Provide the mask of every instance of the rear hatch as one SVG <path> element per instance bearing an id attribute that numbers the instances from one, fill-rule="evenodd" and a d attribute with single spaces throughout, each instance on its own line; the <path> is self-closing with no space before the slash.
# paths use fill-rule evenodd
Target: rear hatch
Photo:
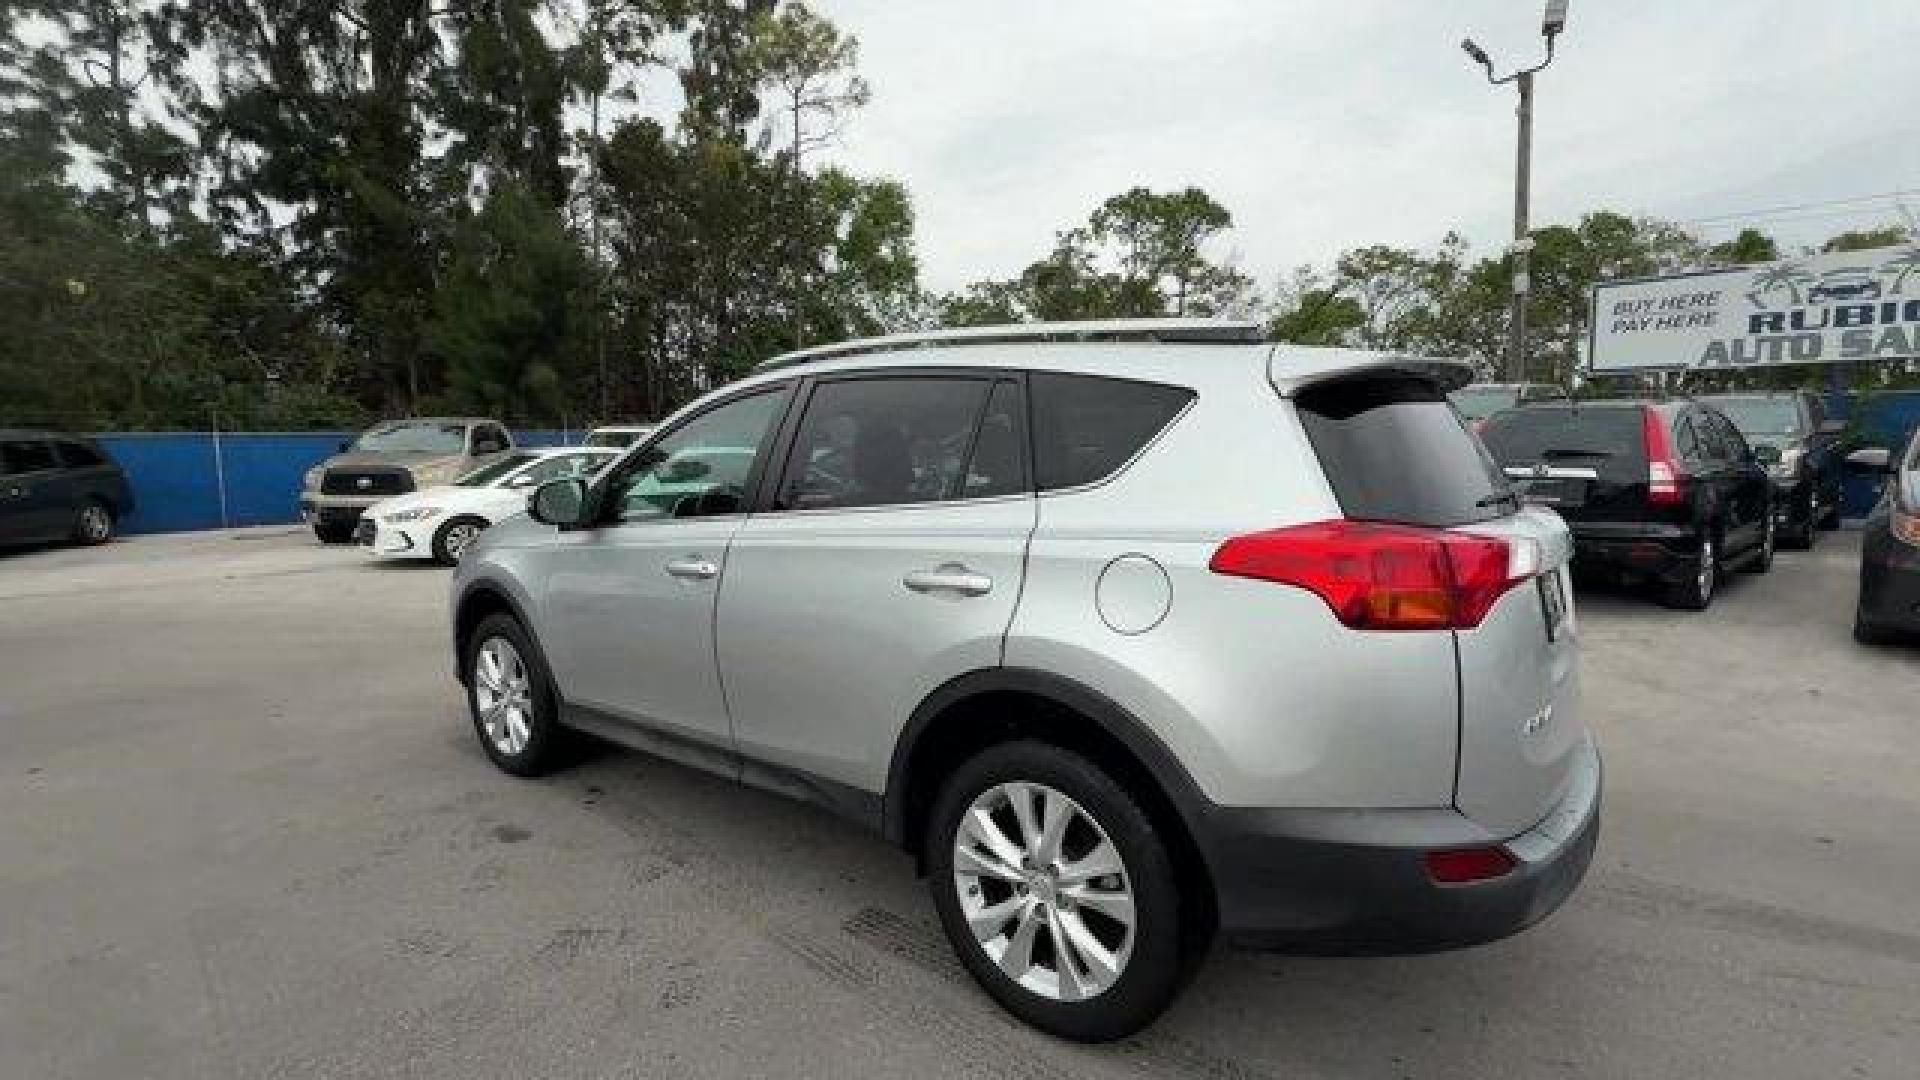
<path id="1" fill-rule="evenodd" d="M 1492 587 L 1459 608 L 1449 630 L 1452 635 L 1458 663 L 1460 706 L 1455 806 L 1498 836 L 1511 836 L 1541 821 L 1567 789 L 1574 757 L 1586 736 L 1578 705 L 1577 643 L 1568 568 L 1573 546 L 1565 523 L 1551 510 L 1522 506 L 1500 469 L 1466 428 L 1432 379 L 1363 374 L 1297 389 L 1294 395 L 1298 415 L 1347 520 L 1387 523 L 1466 542 L 1477 555 L 1505 548 L 1507 559 Z"/>
<path id="2" fill-rule="evenodd" d="M 1645 432 L 1646 408 L 1637 404 L 1588 404 L 1580 405 L 1534 405 L 1496 415 L 1480 430 L 1480 437 L 1505 474 L 1529 504 L 1552 508 L 1569 521 L 1634 521 L 1648 518 L 1647 492 L 1649 472 Z"/>

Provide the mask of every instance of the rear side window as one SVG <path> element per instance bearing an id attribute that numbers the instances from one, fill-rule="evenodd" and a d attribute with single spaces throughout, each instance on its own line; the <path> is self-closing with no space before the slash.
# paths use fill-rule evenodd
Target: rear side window
<path id="1" fill-rule="evenodd" d="M 1186 388 L 1092 376 L 1037 372 L 1030 375 L 1037 487 L 1043 491 L 1077 487 L 1106 479 L 1128 462 L 1170 423 L 1195 395 Z"/>
<path id="2" fill-rule="evenodd" d="M 1595 466 L 1597 462 L 1644 462 L 1645 447 L 1643 411 L 1640 407 L 1599 406 L 1595 407 L 1529 407 L 1495 416 L 1479 434 L 1497 461 L 1504 465 L 1530 465 L 1545 461 L 1575 466 Z M 1705 432 L 1699 432 L 1701 443 L 1706 443 Z"/>
<path id="3" fill-rule="evenodd" d="M 37 442 L 13 442 L 0 444 L 0 473 L 21 474 L 56 469 L 54 453 L 49 443 Z"/>
<path id="4" fill-rule="evenodd" d="M 1304 389 L 1294 401 L 1303 426 L 1347 518 L 1441 527 L 1492 519 L 1510 513 L 1516 506 L 1505 480 L 1435 385 L 1422 379 L 1378 378 L 1345 380 Z"/>
<path id="5" fill-rule="evenodd" d="M 103 460 L 97 451 L 85 444 L 73 442 L 61 442 L 56 445 L 59 460 L 64 467 L 75 469 L 91 468 L 103 464 Z"/>

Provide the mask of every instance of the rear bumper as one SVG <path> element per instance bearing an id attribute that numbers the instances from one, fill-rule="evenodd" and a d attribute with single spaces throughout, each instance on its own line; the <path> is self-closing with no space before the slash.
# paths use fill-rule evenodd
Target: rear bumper
<path id="1" fill-rule="evenodd" d="M 1697 570 L 1698 535 L 1690 525 L 1632 522 L 1620 523 L 1607 522 L 1597 523 L 1569 523 L 1573 535 L 1576 563 L 1585 567 L 1601 566 L 1665 579 L 1689 577 Z"/>
<path id="2" fill-rule="evenodd" d="M 1876 530 L 1869 534 L 1862 549 L 1859 607 L 1861 616 L 1875 627 L 1888 630 L 1920 633 L 1920 550 L 1903 543 L 1889 534 Z"/>
<path id="3" fill-rule="evenodd" d="M 1584 878 L 1598 839 L 1602 766 L 1590 739 L 1579 749 L 1567 794 L 1539 823 L 1514 837 L 1494 837 L 1452 808 L 1372 811 L 1215 808 L 1206 815 L 1200 842 L 1213 873 L 1222 933 L 1236 943 L 1252 947 L 1316 953 L 1386 953 L 1431 951 L 1469 946 L 1509 936 L 1535 924 L 1557 909 Z M 1423 858 L 1428 852 L 1504 843 L 1517 865 L 1500 878 L 1467 885 L 1437 885 L 1429 875 Z"/>

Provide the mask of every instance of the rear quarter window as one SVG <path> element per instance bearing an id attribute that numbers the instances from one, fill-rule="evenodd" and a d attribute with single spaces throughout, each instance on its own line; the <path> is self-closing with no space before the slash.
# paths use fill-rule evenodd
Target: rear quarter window
<path id="1" fill-rule="evenodd" d="M 1511 512 L 1516 507 L 1504 477 L 1465 427 L 1443 393 L 1430 381 L 1408 378 L 1347 379 L 1302 390 L 1294 400 L 1301 422 L 1347 518 L 1443 527 L 1493 519 Z"/>
<path id="2" fill-rule="evenodd" d="M 56 449 L 61 465 L 67 468 L 76 469 L 94 468 L 103 464 L 102 456 L 91 447 L 83 443 L 71 442 L 56 443 Z"/>
<path id="3" fill-rule="evenodd" d="M 1094 376 L 1039 372 L 1030 375 L 1037 488 L 1046 491 L 1092 484 L 1110 477 L 1151 442 L 1195 397 L 1192 391 L 1183 387 Z"/>

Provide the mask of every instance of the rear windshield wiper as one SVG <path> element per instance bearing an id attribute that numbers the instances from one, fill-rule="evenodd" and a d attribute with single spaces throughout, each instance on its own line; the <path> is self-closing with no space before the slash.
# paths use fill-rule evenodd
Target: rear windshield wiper
<path id="1" fill-rule="evenodd" d="M 1539 455 L 1543 458 L 1583 457 L 1607 457 L 1614 456 L 1614 451 L 1602 449 L 1582 448 L 1555 448 L 1544 451 Z"/>
<path id="2" fill-rule="evenodd" d="M 1473 505 L 1475 509 L 1482 509 L 1491 508 L 1507 504 L 1511 504 L 1517 507 L 1520 503 L 1519 495 L 1510 489 L 1503 492 L 1494 492 L 1477 500 Z"/>

